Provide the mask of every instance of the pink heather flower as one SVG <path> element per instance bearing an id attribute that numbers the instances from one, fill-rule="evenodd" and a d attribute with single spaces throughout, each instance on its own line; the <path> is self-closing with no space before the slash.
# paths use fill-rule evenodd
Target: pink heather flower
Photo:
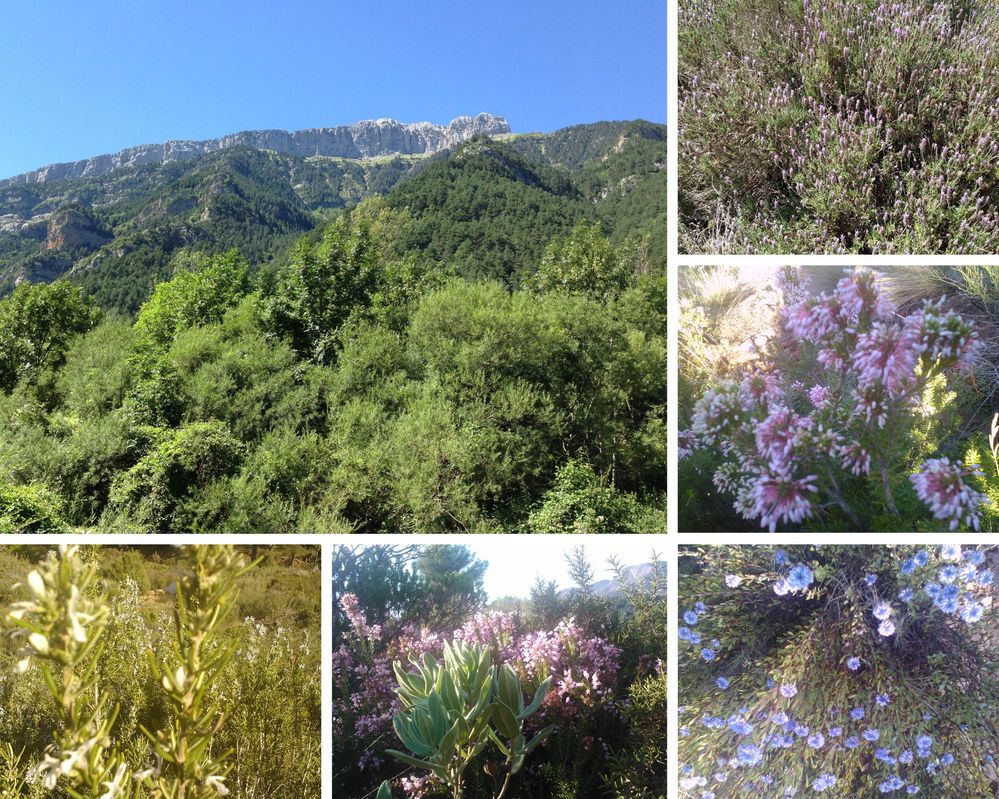
<path id="1" fill-rule="evenodd" d="M 854 391 L 854 408 L 852 412 L 853 416 L 864 417 L 869 425 L 872 424 L 883 428 L 887 420 L 889 407 L 884 392 L 877 387 L 872 387 L 862 391 Z"/>
<path id="2" fill-rule="evenodd" d="M 721 438 L 727 438 L 729 433 L 740 426 L 745 410 L 743 398 L 739 386 L 732 381 L 725 381 L 716 389 L 708 390 L 697 402 L 693 411 L 691 430 L 705 445 L 712 445 Z"/>
<path id="3" fill-rule="evenodd" d="M 778 524 L 784 522 L 797 523 L 812 516 L 812 506 L 805 492 L 817 492 L 814 483 L 817 477 L 813 475 L 798 479 L 792 479 L 789 475 L 763 473 L 756 480 L 752 488 L 751 497 L 753 504 L 751 516 L 758 516 L 763 527 L 775 532 Z"/>
<path id="4" fill-rule="evenodd" d="M 817 385 L 808 390 L 808 395 L 810 400 L 815 407 L 820 410 L 826 408 L 829 402 L 829 397 L 830 393 L 827 387 L 821 385 Z"/>
<path id="5" fill-rule="evenodd" d="M 965 477 L 979 474 L 977 468 L 964 468 L 960 460 L 952 465 L 947 457 L 925 461 L 921 471 L 910 476 L 918 497 L 928 505 L 937 519 L 948 522 L 950 531 L 955 530 L 963 518 L 965 524 L 973 529 L 978 530 L 980 525 L 980 505 L 986 501 L 987 497 L 963 482 Z"/>
<path id="6" fill-rule="evenodd" d="M 742 383 L 742 392 L 747 405 L 756 405 L 766 407 L 772 403 L 783 398 L 784 392 L 780 385 L 780 374 L 757 372 L 745 378 Z"/>
<path id="7" fill-rule="evenodd" d="M 917 354 L 913 339 L 900 326 L 883 322 L 876 322 L 869 333 L 861 334 L 858 339 L 852 365 L 857 372 L 858 385 L 864 390 L 880 384 L 884 385 L 890 397 L 900 397 L 912 388 Z"/>
<path id="8" fill-rule="evenodd" d="M 756 444 L 760 455 L 772 464 L 784 464 L 795 448 L 803 443 L 803 437 L 813 428 L 813 420 L 809 417 L 802 417 L 784 406 L 778 405 L 773 408 L 767 418 L 758 424 L 755 431 Z"/>
<path id="9" fill-rule="evenodd" d="M 848 276 L 837 282 L 836 295 L 841 305 L 843 315 L 853 321 L 865 318 L 871 322 L 889 317 L 895 310 L 894 305 L 882 295 L 878 281 L 878 273 L 865 268 L 856 268 L 849 272 Z"/>
<path id="10" fill-rule="evenodd" d="M 927 302 L 921 310 L 907 317 L 905 323 L 917 351 L 929 359 L 932 364 L 939 361 L 945 366 L 955 365 L 963 372 L 969 371 L 976 357 L 980 342 L 972 324 L 953 311 L 944 311 L 943 307 L 946 297 L 933 302 Z"/>
<path id="11" fill-rule="evenodd" d="M 859 444 L 853 443 L 854 444 L 842 445 L 836 449 L 836 453 L 839 457 L 844 470 L 848 471 L 857 476 L 870 474 L 871 457 L 869 452 Z"/>
<path id="12" fill-rule="evenodd" d="M 678 432 L 678 460 L 684 460 L 694 453 L 698 447 L 697 438 L 692 430 L 684 430 Z"/>

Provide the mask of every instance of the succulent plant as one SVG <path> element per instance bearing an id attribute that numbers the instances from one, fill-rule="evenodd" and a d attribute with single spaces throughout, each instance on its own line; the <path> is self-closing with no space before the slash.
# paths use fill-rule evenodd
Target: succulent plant
<path id="1" fill-rule="evenodd" d="M 409 658 L 416 670 L 406 671 L 397 660 L 393 666 L 398 685 L 397 693 L 405 710 L 393 718 L 395 733 L 412 754 L 390 749 L 388 753 L 407 764 L 429 771 L 450 789 L 454 799 L 461 797 L 464 772 L 492 741 L 505 758 L 506 777 L 496 799 L 503 798 L 512 776 L 520 770 L 527 755 L 543 742 L 552 731 L 553 725 L 542 730 L 529 741 L 524 734 L 523 722 L 539 708 L 551 684 L 550 676 L 539 686 L 531 703 L 525 707 L 522 686 L 516 672 L 508 665 L 494 666 L 489 648 L 457 641 L 445 645 L 443 663 L 428 654 L 421 659 Z M 382 783 L 378 799 L 386 799 L 390 794 L 388 783 Z"/>

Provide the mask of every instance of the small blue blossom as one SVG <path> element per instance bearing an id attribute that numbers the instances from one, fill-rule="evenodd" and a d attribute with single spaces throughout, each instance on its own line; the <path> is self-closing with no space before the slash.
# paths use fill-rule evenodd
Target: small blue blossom
<path id="1" fill-rule="evenodd" d="M 865 712 L 863 707 L 857 707 L 850 710 L 849 715 L 852 720 L 860 720 L 864 718 Z"/>
<path id="2" fill-rule="evenodd" d="M 976 622 L 981 619 L 984 613 L 984 607 L 980 604 L 975 602 L 971 602 L 964 605 L 960 614 L 963 621 L 970 624 Z"/>
<path id="3" fill-rule="evenodd" d="M 865 576 L 865 583 L 869 586 L 874 586 L 877 580 L 877 575 L 872 573 L 867 573 Z"/>
<path id="4" fill-rule="evenodd" d="M 737 758 L 742 765 L 750 766 L 754 766 L 762 761 L 762 752 L 759 747 L 751 743 L 743 743 L 738 747 L 737 754 Z"/>
<path id="5" fill-rule="evenodd" d="M 890 702 L 890 697 L 885 694 L 880 694 L 876 696 L 876 702 L 879 706 L 883 707 L 887 706 Z"/>
<path id="6" fill-rule="evenodd" d="M 834 726 L 828 729 L 828 733 L 829 737 L 836 738 L 842 736 L 842 728 L 838 726 Z"/>
<path id="7" fill-rule="evenodd" d="M 686 624 L 693 626 L 695 627 L 699 620 L 699 616 L 694 610 L 689 610 L 685 612 L 683 617 Z"/>
<path id="8" fill-rule="evenodd" d="M 929 551 L 926 549 L 921 549 L 914 557 L 916 565 L 920 567 L 924 566 L 928 563 L 929 559 Z"/>
<path id="9" fill-rule="evenodd" d="M 877 602 L 872 611 L 875 618 L 882 621 L 887 620 L 892 615 L 892 608 L 887 602 Z"/>
<path id="10" fill-rule="evenodd" d="M 862 733 L 862 737 L 867 741 L 872 742 L 879 740 L 880 734 L 878 729 L 874 728 L 868 728 Z"/>
<path id="11" fill-rule="evenodd" d="M 859 747 L 860 741 L 857 736 L 850 736 L 845 740 L 844 744 L 847 748 L 852 749 Z"/>
<path id="12" fill-rule="evenodd" d="M 913 588 L 907 587 L 898 593 L 898 598 L 902 601 L 908 603 L 913 599 L 915 593 Z"/>
<path id="13" fill-rule="evenodd" d="M 788 583 L 791 589 L 795 591 L 801 591 L 806 589 L 814 580 L 814 573 L 806 564 L 796 564 L 790 571 L 787 578 Z"/>
<path id="14" fill-rule="evenodd" d="M 940 556 L 942 560 L 956 561 L 960 560 L 962 556 L 962 549 L 960 545 L 953 544 L 951 545 L 941 545 Z"/>
<path id="15" fill-rule="evenodd" d="M 784 565 L 788 562 L 788 558 L 786 552 L 782 549 L 777 549 L 775 555 L 775 561 L 778 566 Z"/>
<path id="16" fill-rule="evenodd" d="M 883 637 L 889 636 L 895 633 L 896 628 L 893 622 L 889 619 L 888 619 L 881 622 L 878 628 L 878 633 Z"/>
<path id="17" fill-rule="evenodd" d="M 852 671 L 856 671 L 860 669 L 861 665 L 861 659 L 855 656 L 851 657 L 847 660 L 847 665 L 848 669 Z"/>
<path id="18" fill-rule="evenodd" d="M 956 566 L 948 564 L 942 567 L 938 572 L 938 581 L 942 584 L 946 585 L 954 582 L 959 575 L 959 571 Z"/>
<path id="19" fill-rule="evenodd" d="M 716 681 L 717 686 L 721 689 L 724 690 L 728 688 L 730 684 L 730 682 L 727 678 L 723 677 L 718 677 Z"/>
<path id="20" fill-rule="evenodd" d="M 714 660 L 716 655 L 715 651 L 709 648 L 703 648 L 701 651 L 701 658 L 706 662 L 710 662 Z"/>
<path id="21" fill-rule="evenodd" d="M 821 732 L 817 732 L 807 738 L 807 745 L 812 748 L 817 750 L 822 748 L 825 742 L 825 738 Z"/>
<path id="22" fill-rule="evenodd" d="M 812 786 L 813 790 L 820 792 L 834 786 L 837 780 L 835 776 L 827 773 L 823 773 L 813 782 Z"/>
<path id="23" fill-rule="evenodd" d="M 797 695 L 797 689 L 795 684 L 791 683 L 786 683 L 781 685 L 779 691 L 780 695 L 786 698 L 792 698 Z"/>

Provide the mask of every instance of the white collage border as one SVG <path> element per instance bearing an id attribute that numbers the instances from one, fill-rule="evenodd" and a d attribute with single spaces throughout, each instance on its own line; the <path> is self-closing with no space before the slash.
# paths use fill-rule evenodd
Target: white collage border
<path id="1" fill-rule="evenodd" d="M 806 544 L 829 545 L 887 545 L 917 542 L 932 546 L 948 543 L 966 545 L 999 544 L 999 534 L 937 533 L 770 533 L 763 531 L 748 533 L 678 533 L 678 492 L 677 463 L 678 419 L 674 411 L 678 406 L 678 323 L 679 317 L 678 284 L 679 270 L 684 267 L 706 265 L 731 266 L 771 265 L 848 267 L 859 265 L 873 266 L 914 265 L 999 265 L 999 254 L 970 256 L 960 255 L 699 255 L 678 253 L 678 0 L 665 0 L 668 4 L 667 31 L 667 186 L 668 317 L 667 338 L 668 366 L 667 424 L 669 472 L 667 482 L 668 512 L 668 616 L 669 620 L 668 679 L 668 798 L 679 799 L 679 725 L 677 709 L 680 705 L 678 686 L 679 650 L 677 634 L 679 613 L 677 568 L 679 548 L 692 545 L 785 545 Z"/>

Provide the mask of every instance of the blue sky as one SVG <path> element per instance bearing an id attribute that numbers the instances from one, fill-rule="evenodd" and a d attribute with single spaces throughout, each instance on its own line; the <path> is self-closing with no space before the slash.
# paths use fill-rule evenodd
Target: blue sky
<path id="1" fill-rule="evenodd" d="M 0 102 L 4 111 L 0 132 L 0 178 L 51 163 L 79 159 L 133 145 L 167 140 L 209 138 L 245 129 L 320 127 L 379 117 L 443 123 L 458 115 L 485 111 L 506 116 L 515 132 L 549 131 L 571 124 L 609 119 L 643 118 L 665 122 L 666 68 L 666 0 L 546 0 L 481 3 L 452 0 L 432 2 L 286 0 L 282 2 L 187 0 L 154 3 L 143 0 L 45 0 L 5 3 L 0 20 Z"/>

